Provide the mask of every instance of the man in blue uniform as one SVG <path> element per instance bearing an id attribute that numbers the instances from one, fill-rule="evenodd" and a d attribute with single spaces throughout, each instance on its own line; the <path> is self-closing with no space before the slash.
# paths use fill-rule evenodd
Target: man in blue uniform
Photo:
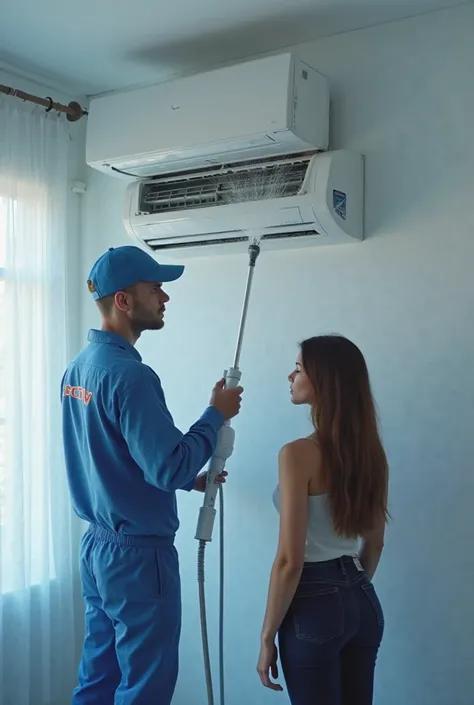
<path id="1" fill-rule="evenodd" d="M 128 246 L 109 250 L 94 264 L 87 285 L 102 315 L 102 330 L 90 330 L 89 343 L 71 363 L 62 380 L 63 440 L 68 479 L 74 511 L 90 524 L 81 544 L 80 565 L 86 611 L 86 633 L 77 687 L 72 698 L 74 705 L 170 705 L 178 674 L 178 650 L 181 622 L 180 570 L 174 540 L 178 525 L 175 490 L 205 489 L 205 473 L 197 475 L 213 454 L 221 425 L 240 411 L 242 388 L 224 389 L 223 379 L 214 388 L 208 408 L 185 435 L 176 428 L 168 410 L 159 377 L 144 363 L 134 346 L 142 331 L 163 328 L 165 305 L 169 298 L 161 286 L 180 277 L 184 267 L 160 264 L 139 248 Z"/>

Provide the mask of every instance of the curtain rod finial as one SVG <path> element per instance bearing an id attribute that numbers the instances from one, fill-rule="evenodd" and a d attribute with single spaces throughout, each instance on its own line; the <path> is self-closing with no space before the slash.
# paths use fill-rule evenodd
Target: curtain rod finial
<path id="1" fill-rule="evenodd" d="M 85 115 L 88 114 L 86 110 L 82 108 L 80 104 L 76 101 L 72 101 L 67 105 L 70 110 L 67 114 L 67 120 L 70 122 L 75 122 Z"/>

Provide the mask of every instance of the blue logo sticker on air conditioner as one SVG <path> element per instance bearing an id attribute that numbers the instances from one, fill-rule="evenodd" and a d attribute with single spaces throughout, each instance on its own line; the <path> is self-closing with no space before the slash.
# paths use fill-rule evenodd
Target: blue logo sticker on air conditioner
<path id="1" fill-rule="evenodd" d="M 337 190 L 333 190 L 333 208 L 336 213 L 341 219 L 346 220 L 347 214 L 347 194 Z"/>

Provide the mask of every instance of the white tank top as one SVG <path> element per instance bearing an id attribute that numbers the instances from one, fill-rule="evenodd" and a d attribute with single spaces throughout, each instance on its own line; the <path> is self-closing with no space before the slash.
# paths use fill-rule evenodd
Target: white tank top
<path id="1" fill-rule="evenodd" d="M 359 540 L 339 536 L 334 529 L 333 523 L 328 503 L 328 494 L 313 496 L 308 496 L 308 516 L 304 562 L 318 562 L 327 561 L 339 558 L 345 555 L 357 557 L 359 548 Z M 279 485 L 273 492 L 273 502 L 278 512 L 280 507 Z"/>

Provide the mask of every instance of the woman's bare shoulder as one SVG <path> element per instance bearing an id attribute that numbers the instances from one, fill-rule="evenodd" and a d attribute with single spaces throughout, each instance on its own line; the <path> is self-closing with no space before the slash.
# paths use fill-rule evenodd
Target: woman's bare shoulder
<path id="1" fill-rule="evenodd" d="M 311 438 L 299 438 L 284 445 L 281 449 L 279 454 L 280 458 L 297 465 L 300 469 L 314 469 L 315 464 L 319 465 L 320 457 L 320 451 L 316 442 Z"/>
<path id="2" fill-rule="evenodd" d="M 297 439 L 286 444 L 281 448 L 279 456 L 280 464 L 282 463 L 287 467 L 289 471 L 296 472 L 305 477 L 309 488 L 309 494 L 321 494 L 325 491 L 322 483 L 321 460 L 320 449 L 314 437 L 306 437 Z"/>

